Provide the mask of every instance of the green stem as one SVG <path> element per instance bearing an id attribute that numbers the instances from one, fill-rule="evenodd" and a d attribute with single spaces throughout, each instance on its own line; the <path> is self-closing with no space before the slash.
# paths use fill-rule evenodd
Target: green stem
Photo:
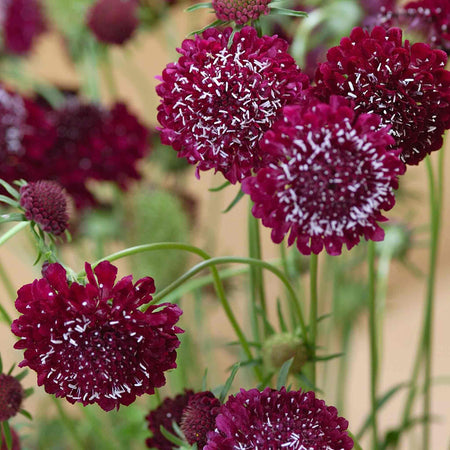
<path id="1" fill-rule="evenodd" d="M 2 245 L 16 234 L 29 225 L 29 221 L 24 221 L 16 224 L 0 237 L 0 246 Z"/>
<path id="2" fill-rule="evenodd" d="M 317 332 L 318 310 L 318 291 L 317 287 L 318 281 L 318 256 L 314 254 L 311 254 L 310 259 L 310 312 L 309 316 L 310 338 L 310 354 L 312 361 L 311 381 L 314 387 L 316 387 L 316 350 Z"/>
<path id="3" fill-rule="evenodd" d="M 55 404 L 58 411 L 60 417 L 62 421 L 66 427 L 74 442 L 75 446 L 81 450 L 83 450 L 85 447 L 83 442 L 77 431 L 76 427 L 73 420 L 66 413 L 61 405 L 60 401 L 56 397 L 50 396 Z"/>
<path id="4" fill-rule="evenodd" d="M 370 351 L 371 373 L 370 386 L 371 408 L 371 421 L 373 437 L 373 449 L 378 450 L 379 446 L 378 441 L 377 402 L 378 376 L 379 369 L 378 366 L 379 359 L 378 350 L 377 323 L 377 315 L 376 298 L 375 285 L 376 281 L 375 260 L 375 243 L 369 240 L 368 247 L 368 283 L 369 305 L 369 323 L 370 345 Z"/>
<path id="5" fill-rule="evenodd" d="M 216 257 L 205 261 L 196 265 L 164 289 L 155 295 L 150 304 L 154 304 L 157 303 L 168 294 L 172 292 L 189 279 L 206 268 L 220 264 L 235 263 L 255 265 L 266 269 L 270 271 L 279 278 L 286 288 L 288 293 L 290 302 L 293 304 L 302 333 L 305 338 L 305 344 L 310 345 L 307 336 L 307 330 L 300 304 L 297 300 L 296 294 L 285 275 L 277 268 L 267 262 L 250 258 L 236 257 Z"/>
<path id="6" fill-rule="evenodd" d="M 355 436 L 348 430 L 347 431 L 348 435 L 353 439 L 354 445 L 353 449 L 356 450 L 362 450 L 362 448 Z"/>
<path id="7" fill-rule="evenodd" d="M 115 80 L 111 58 L 110 50 L 106 48 L 105 52 L 102 66 L 104 78 L 106 83 L 107 88 L 112 100 L 116 99 L 118 95 L 118 91 L 117 84 Z"/>
<path id="8" fill-rule="evenodd" d="M 184 250 L 196 254 L 206 260 L 205 263 L 214 260 L 207 253 L 200 249 L 189 244 L 175 243 L 159 243 L 142 245 L 126 249 L 105 257 L 98 261 L 94 266 L 103 261 L 113 261 L 124 257 L 129 256 L 147 251 L 166 250 Z M 218 271 L 214 264 L 209 264 L 201 268 L 210 267 L 211 272 L 213 279 L 215 290 L 227 317 L 235 332 L 239 340 L 243 350 L 246 356 L 249 360 L 253 360 L 253 355 L 248 342 L 237 321 L 229 303 L 225 295 L 224 289 Z M 259 366 L 254 366 L 255 373 L 260 381 L 264 378 Z M 151 304 L 157 303 L 158 299 L 162 297 L 162 293 L 167 291 L 168 287 L 155 296 Z M 173 282 L 169 287 L 174 285 Z M 176 286 L 177 287 L 183 283 L 181 283 Z M 81 272 L 81 275 L 85 272 Z"/>

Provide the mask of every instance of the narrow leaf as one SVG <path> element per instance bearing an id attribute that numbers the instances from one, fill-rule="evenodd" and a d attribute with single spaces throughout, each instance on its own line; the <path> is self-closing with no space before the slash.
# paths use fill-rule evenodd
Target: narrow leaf
<path id="1" fill-rule="evenodd" d="M 21 414 L 30 420 L 33 420 L 33 418 L 31 414 L 27 411 L 23 409 L 20 409 L 19 413 Z"/>
<path id="2" fill-rule="evenodd" d="M 209 188 L 208 190 L 211 192 L 217 192 L 222 190 L 232 184 L 228 181 L 225 182 L 219 186 L 214 188 Z"/>
<path id="3" fill-rule="evenodd" d="M 323 391 L 313 384 L 306 375 L 302 372 L 298 373 L 296 373 L 296 375 L 303 384 L 306 389 L 314 391 L 318 393 L 323 393 Z"/>
<path id="4" fill-rule="evenodd" d="M 0 353 L 0 373 L 3 373 L 3 365 L 1 355 Z"/>
<path id="5" fill-rule="evenodd" d="M 24 215 L 20 213 L 12 213 L 8 214 L 0 215 L 0 223 L 12 222 L 15 221 L 19 222 L 21 221 L 25 221 L 26 219 Z"/>
<path id="6" fill-rule="evenodd" d="M 220 402 L 223 403 L 231 387 L 233 381 L 240 367 L 241 363 L 237 362 L 239 363 L 234 364 L 231 373 L 226 382 L 223 388 L 219 397 Z"/>
<path id="7" fill-rule="evenodd" d="M 230 211 L 243 197 L 244 196 L 244 192 L 241 190 L 240 189 L 236 196 L 230 204 L 222 213 L 226 213 Z"/>
<path id="8" fill-rule="evenodd" d="M 13 207 L 18 207 L 18 203 L 16 200 L 12 199 L 11 198 L 4 195 L 0 195 L 0 202 L 3 203 L 7 204 Z"/>
<path id="9" fill-rule="evenodd" d="M 20 381 L 25 378 L 25 377 L 28 373 L 28 369 L 26 369 L 22 371 L 15 376 L 16 380 Z"/>
<path id="10" fill-rule="evenodd" d="M 215 20 L 215 21 L 209 24 L 201 29 L 194 31 L 188 34 L 188 38 L 197 34 L 201 34 L 204 31 L 209 28 L 216 27 L 220 25 L 223 25 L 228 22 L 224 22 L 221 20 Z"/>
<path id="11" fill-rule="evenodd" d="M 208 369 L 206 368 L 204 372 L 204 374 L 202 378 L 202 391 L 206 391 L 207 389 L 207 381 Z"/>
<path id="12" fill-rule="evenodd" d="M 273 5 L 269 4 L 269 8 L 271 8 L 273 14 L 283 15 L 295 17 L 308 17 L 308 15 L 306 12 L 283 8 L 276 5 Z"/>
<path id="13" fill-rule="evenodd" d="M 26 398 L 32 395 L 34 391 L 34 389 L 32 388 L 27 388 L 26 390 L 25 388 L 24 394 L 24 398 Z"/>
<path id="14" fill-rule="evenodd" d="M 10 427 L 8 421 L 3 421 L 5 422 L 1 422 L 1 424 L 3 428 L 3 433 L 4 435 L 7 448 L 7 450 L 11 450 L 12 448 L 12 436 Z"/>
<path id="15" fill-rule="evenodd" d="M 2 179 L 0 179 L 0 185 L 3 186 L 6 191 L 14 198 L 18 200 L 20 197 L 20 195 L 18 191 L 12 186 L 8 183 Z"/>
<path id="16" fill-rule="evenodd" d="M 182 440 L 173 434 L 168 431 L 162 424 L 160 427 L 160 431 L 163 436 L 172 443 L 176 445 L 178 447 L 184 447 L 186 446 L 186 442 Z"/>
<path id="17" fill-rule="evenodd" d="M 317 361 L 326 361 L 344 356 L 346 354 L 341 352 L 341 353 L 332 354 L 323 356 L 316 356 L 314 360 Z"/>
<path id="18" fill-rule="evenodd" d="M 211 8 L 212 10 L 212 3 L 208 2 L 206 3 L 198 3 L 191 6 L 185 9 L 185 12 L 191 12 L 199 9 L 206 8 Z"/>
<path id="19" fill-rule="evenodd" d="M 288 329 L 282 313 L 281 303 L 279 298 L 277 298 L 277 309 L 278 319 L 281 331 L 285 333 L 286 332 L 288 332 Z"/>
<path id="20" fill-rule="evenodd" d="M 283 364 L 280 370 L 277 381 L 277 390 L 279 390 L 284 386 L 286 386 L 286 383 L 290 368 L 292 364 L 294 357 L 292 357 Z"/>

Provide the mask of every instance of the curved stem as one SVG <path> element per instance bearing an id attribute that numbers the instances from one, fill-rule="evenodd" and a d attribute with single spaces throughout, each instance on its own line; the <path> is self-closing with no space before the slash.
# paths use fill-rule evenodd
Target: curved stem
<path id="1" fill-rule="evenodd" d="M 7 231 L 7 232 L 0 237 L 0 246 L 2 245 L 16 234 L 29 225 L 29 221 L 24 221 L 18 223 Z"/>
<path id="2" fill-rule="evenodd" d="M 207 267 L 211 267 L 219 264 L 236 263 L 255 265 L 266 269 L 270 271 L 282 281 L 286 288 L 291 302 L 296 313 L 298 321 L 305 339 L 305 345 L 310 345 L 306 327 L 302 310 L 294 291 L 288 280 L 281 270 L 264 261 L 250 258 L 238 257 L 216 257 L 205 261 L 196 265 L 164 289 L 155 295 L 150 304 L 158 303 L 163 297 L 176 289 L 186 281 Z"/>
<path id="3" fill-rule="evenodd" d="M 318 256 L 313 253 L 310 257 L 310 315 L 309 319 L 310 333 L 311 355 L 312 361 L 311 381 L 314 387 L 316 387 L 316 348 L 317 332 L 318 310 L 318 291 L 317 287 L 318 281 Z"/>
<path id="4" fill-rule="evenodd" d="M 377 320 L 376 294 L 375 289 L 376 278 L 375 263 L 375 242 L 369 240 L 368 247 L 368 270 L 369 312 L 370 353 L 371 369 L 370 389 L 371 399 L 371 421 L 373 436 L 373 449 L 375 450 L 379 449 L 378 440 L 377 401 L 378 377 L 378 364 L 379 360 L 378 351 Z"/>
<path id="5" fill-rule="evenodd" d="M 164 250 L 184 250 L 196 254 L 204 259 L 208 262 L 214 260 L 206 252 L 194 246 L 187 244 L 169 242 L 171 243 L 163 243 L 149 244 L 132 247 L 118 252 L 103 258 L 93 265 L 94 266 L 103 261 L 113 261 L 124 257 L 129 256 L 147 251 Z M 226 314 L 239 340 L 243 350 L 246 356 L 249 360 L 253 360 L 253 355 L 248 342 L 238 323 L 229 303 L 225 295 L 225 292 L 218 271 L 214 264 L 209 264 L 201 268 L 210 267 L 214 285 L 217 295 Z M 255 373 L 261 382 L 263 378 L 263 374 L 258 366 L 254 366 Z M 167 291 L 167 288 L 155 295 L 151 304 L 157 303 L 158 299 L 161 298 L 161 293 Z M 84 275 L 84 271 L 79 274 Z M 177 288 L 182 283 L 176 285 Z M 169 287 L 174 285 L 173 282 Z"/>

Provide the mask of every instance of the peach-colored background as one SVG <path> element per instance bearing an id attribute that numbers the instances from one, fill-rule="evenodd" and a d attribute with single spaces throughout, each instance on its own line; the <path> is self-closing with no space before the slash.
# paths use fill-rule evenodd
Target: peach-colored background
<path id="1" fill-rule="evenodd" d="M 186 36 L 184 30 L 198 28 L 198 23 L 186 26 L 186 17 L 179 11 L 169 22 L 158 28 L 156 33 L 141 35 L 123 50 L 117 49 L 112 52 L 112 59 L 114 74 L 120 88 L 120 97 L 125 100 L 149 123 L 155 123 L 155 112 L 158 101 L 153 89 L 157 83 L 154 77 L 159 74 L 167 63 L 176 57 L 172 47 L 168 48 L 165 38 L 169 37 L 174 44 L 179 43 Z M 419 334 L 425 291 L 424 280 L 418 280 L 401 266 L 394 263 L 389 284 L 380 391 L 384 391 L 396 383 L 408 380 Z M 219 215 L 235 194 L 233 189 L 219 195 L 207 193 L 208 186 L 221 184 L 222 180 L 205 173 L 198 182 L 192 174 L 186 189 L 200 199 L 200 216 L 199 245 L 206 242 L 205 234 L 212 227 L 217 240 L 215 255 L 246 255 L 246 223 L 247 205 L 242 202 L 227 215 Z M 435 376 L 450 375 L 450 329 L 448 325 L 450 317 L 449 293 L 450 289 L 450 259 L 448 255 L 450 248 L 450 239 L 447 232 L 450 224 L 448 201 L 450 197 L 449 186 L 445 185 L 444 213 L 436 290 L 433 372 Z M 356 430 L 369 410 L 369 361 L 366 317 L 362 317 L 357 328 L 351 351 L 350 380 L 345 416 L 349 419 L 352 429 Z M 78 86 L 78 78 L 65 53 L 58 38 L 54 35 L 48 35 L 39 45 L 29 65 L 30 71 L 43 79 L 59 84 Z M 34 252 L 29 242 L 22 237 L 15 237 L 0 249 L 0 260 L 8 272 L 16 288 L 38 276 L 38 269 L 32 267 Z M 450 436 L 450 385 L 440 384 L 433 388 L 433 412 L 440 420 L 433 424 L 433 449 L 439 450 L 448 448 Z M 422 166 L 410 168 L 404 178 L 404 185 L 418 194 L 418 200 L 413 206 L 412 225 L 422 225 L 428 222 L 426 167 Z M 20 353 L 12 350 L 14 339 L 5 325 L 0 323 L 1 352 L 5 367 L 21 359 Z M 398 422 L 404 395 L 398 395 L 383 411 L 381 422 L 384 429 Z M 413 249 L 408 257 L 425 271 L 427 264 L 427 252 L 423 249 Z M 264 253 L 267 258 L 278 256 L 276 248 L 270 241 L 269 234 L 263 230 Z M 12 303 L 2 286 L 0 300 L 14 314 Z M 217 322 L 228 328 L 220 311 L 209 320 L 215 321 L 212 328 L 218 329 Z M 278 285 L 273 278 L 267 277 L 269 293 L 275 293 Z M 28 408 L 33 411 L 42 392 L 38 392 L 30 401 Z M 404 449 L 420 448 L 417 439 L 406 443 Z M 395 209 L 388 216 L 402 218 L 400 212 Z M 106 101 L 111 100 L 104 85 L 103 95 Z M 35 379 L 33 375 L 28 377 L 27 386 L 32 385 Z M 450 171 L 450 158 L 446 159 L 446 171 Z"/>

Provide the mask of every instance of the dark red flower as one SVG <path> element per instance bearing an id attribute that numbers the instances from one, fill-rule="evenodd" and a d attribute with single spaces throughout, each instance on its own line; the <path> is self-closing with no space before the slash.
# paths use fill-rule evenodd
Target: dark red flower
<path id="1" fill-rule="evenodd" d="M 39 0 L 2 0 L 3 18 L 2 17 L 3 38 L 3 43 L 5 51 L 9 53 L 22 55 L 28 53 L 31 49 L 34 41 L 41 33 L 45 31 L 45 24 L 41 6 Z"/>
<path id="2" fill-rule="evenodd" d="M 162 75 L 162 82 L 156 89 L 162 101 L 158 108 L 158 119 L 161 125 L 161 139 L 164 144 L 172 145 L 180 157 L 186 157 L 191 164 L 197 164 L 197 171 L 213 169 L 222 172 L 230 182 L 235 183 L 260 168 L 262 157 L 259 150 L 259 142 L 264 132 L 268 130 L 278 117 L 283 106 L 296 102 L 309 82 L 307 76 L 300 72 L 293 59 L 287 52 L 287 43 L 279 38 L 266 36 L 259 38 L 254 28 L 246 27 L 234 35 L 229 46 L 228 42 L 232 31 L 230 27 L 222 32 L 214 28 L 206 30 L 201 37 L 197 36 L 195 40 L 186 39 L 178 51 L 182 55 L 177 63 L 168 64 Z"/>
<path id="3" fill-rule="evenodd" d="M 230 396 L 227 402 L 221 407 L 220 412 L 216 419 L 216 430 L 208 434 L 208 442 L 204 450 L 262 449 L 267 450 L 289 449 L 328 450 L 349 450 L 353 448 L 353 442 L 346 432 L 348 425 L 348 421 L 339 416 L 336 408 L 326 405 L 324 401 L 316 398 L 314 392 L 288 391 L 283 387 L 278 391 L 268 388 L 261 392 L 255 388 L 248 391 L 242 390 L 235 396 Z"/>
<path id="4" fill-rule="evenodd" d="M 13 376 L 4 374 L 0 374 L 0 422 L 6 421 L 18 414 L 20 410 L 24 394 L 23 389 L 19 381 Z"/>
<path id="5" fill-rule="evenodd" d="M 6 89 L 0 85 L 0 177 L 9 183 L 22 178 L 35 181 L 43 178 L 42 167 L 44 163 L 46 151 L 53 145 L 55 138 L 55 132 L 53 127 L 46 117 L 45 111 L 38 107 L 34 102 Z"/>
<path id="6" fill-rule="evenodd" d="M 180 425 L 184 409 L 187 405 L 189 400 L 195 393 L 191 390 L 186 390 L 183 394 L 179 394 L 172 398 L 165 398 L 163 402 L 154 410 L 149 413 L 146 417 L 149 429 L 152 433 L 152 437 L 147 439 L 146 442 L 147 447 L 152 448 L 156 448 L 159 450 L 171 450 L 175 448 L 175 445 L 165 438 L 161 432 L 159 427 L 163 426 L 168 431 L 174 435 L 173 422 Z"/>
<path id="7" fill-rule="evenodd" d="M 269 4 L 272 0 L 212 0 L 212 6 L 218 18 L 219 19 L 226 22 L 233 21 L 238 25 L 243 25 L 250 21 L 256 21 L 261 15 L 265 15 L 269 13 Z"/>
<path id="8" fill-rule="evenodd" d="M 428 154 L 441 148 L 443 132 L 450 127 L 450 72 L 444 69 L 448 58 L 444 52 L 431 49 L 427 44 L 417 43 L 410 46 L 408 42 L 402 43 L 402 31 L 396 27 L 386 31 L 381 27 L 375 27 L 370 33 L 360 28 L 355 28 L 350 36 L 342 39 L 340 45 L 329 50 L 326 62 L 320 65 L 316 73 L 317 88 L 316 92 L 324 99 L 333 94 L 342 95 L 354 101 L 359 112 L 380 114 L 385 124 L 391 125 L 391 134 L 395 139 L 395 146 L 402 149 L 401 158 L 407 164 L 416 165 Z"/>
<path id="9" fill-rule="evenodd" d="M 379 24 L 386 28 L 394 26 L 401 28 L 408 39 L 413 42 L 424 42 L 428 44 L 433 48 L 442 50 L 450 55 L 450 2 L 447 0 L 421 0 L 417 1 L 412 1 L 392 11 L 387 11 L 379 17 Z"/>
<path id="10" fill-rule="evenodd" d="M 148 139 L 149 130 L 141 124 L 135 116 L 130 113 L 125 105 L 121 103 L 115 104 L 110 111 L 95 104 L 82 103 L 72 96 L 62 108 L 49 112 L 49 116 L 54 124 L 57 132 L 57 138 L 55 144 L 46 154 L 45 178 L 54 179 L 61 183 L 74 199 L 77 207 L 82 208 L 95 205 L 96 201 L 86 186 L 87 181 L 91 179 L 102 181 L 112 181 L 118 184 L 120 188 L 126 189 L 131 179 L 139 179 L 140 175 L 137 169 L 137 163 L 147 154 L 149 143 Z"/>
<path id="11" fill-rule="evenodd" d="M 395 9 L 396 0 L 362 0 L 359 2 L 362 8 L 363 18 L 362 22 L 363 26 L 371 28 L 379 23 L 380 17 Z"/>
<path id="12" fill-rule="evenodd" d="M 206 445 L 207 437 L 207 433 L 215 429 L 215 419 L 219 411 L 221 404 L 219 400 L 215 397 L 213 393 L 209 391 L 195 393 L 189 400 L 187 405 L 183 411 L 180 427 L 190 445 L 197 444 L 197 449 L 202 449 Z"/>
<path id="13" fill-rule="evenodd" d="M 140 23 L 137 16 L 138 0 L 98 0 L 88 11 L 87 18 L 87 24 L 99 41 L 120 45 L 129 40 Z"/>
<path id="14" fill-rule="evenodd" d="M 168 304 L 153 305 L 143 312 L 138 308 L 149 302 L 155 289 L 153 279 L 147 276 L 133 284 L 131 275 L 123 278 L 115 284 L 118 269 L 108 262 L 102 262 L 92 270 L 90 265 L 86 263 L 87 285 L 68 282 L 65 269 L 60 264 L 50 264 L 43 271 L 43 278 L 22 287 L 18 292 L 16 308 L 23 315 L 12 323 L 12 332 L 21 338 L 14 346 L 18 349 L 25 349 L 24 358 L 19 367 L 28 366 L 37 372 L 38 385 L 44 385 L 46 392 L 65 398 L 71 403 L 80 402 L 84 405 L 96 403 L 105 411 L 131 404 L 138 395 L 155 393 L 153 389 L 165 385 L 165 371 L 176 367 L 176 349 L 179 345 L 177 334 L 183 331 L 176 324 L 182 312 L 176 305 Z"/>
<path id="15" fill-rule="evenodd" d="M 25 209 L 25 216 L 28 220 L 36 222 L 40 226 L 43 231 L 57 235 L 61 234 L 67 229 L 69 217 L 68 216 L 66 195 L 63 189 L 58 183 L 51 181 L 40 181 L 36 182 L 31 182 L 25 185 L 20 188 L 20 205 Z"/>
<path id="16" fill-rule="evenodd" d="M 395 202 L 393 190 L 398 187 L 397 177 L 404 172 L 405 168 L 398 158 L 398 151 L 388 151 L 388 147 L 394 142 L 387 127 L 380 127 L 381 118 L 374 114 L 356 114 L 352 103 L 342 97 L 332 96 L 329 104 L 315 103 L 284 107 L 283 113 L 284 118 L 275 124 L 265 135 L 261 144 L 262 149 L 273 162 L 258 172 L 256 176 L 245 179 L 242 184 L 243 191 L 250 195 L 255 204 L 252 210 L 255 217 L 262 219 L 263 225 L 272 228 L 272 240 L 278 244 L 289 233 L 288 244 L 293 244 L 296 240 L 299 251 L 304 254 L 319 253 L 324 247 L 330 255 L 339 255 L 344 243 L 350 249 L 359 242 L 361 236 L 376 241 L 383 239 L 384 232 L 377 222 L 385 220 L 380 210 L 390 210 Z"/>

